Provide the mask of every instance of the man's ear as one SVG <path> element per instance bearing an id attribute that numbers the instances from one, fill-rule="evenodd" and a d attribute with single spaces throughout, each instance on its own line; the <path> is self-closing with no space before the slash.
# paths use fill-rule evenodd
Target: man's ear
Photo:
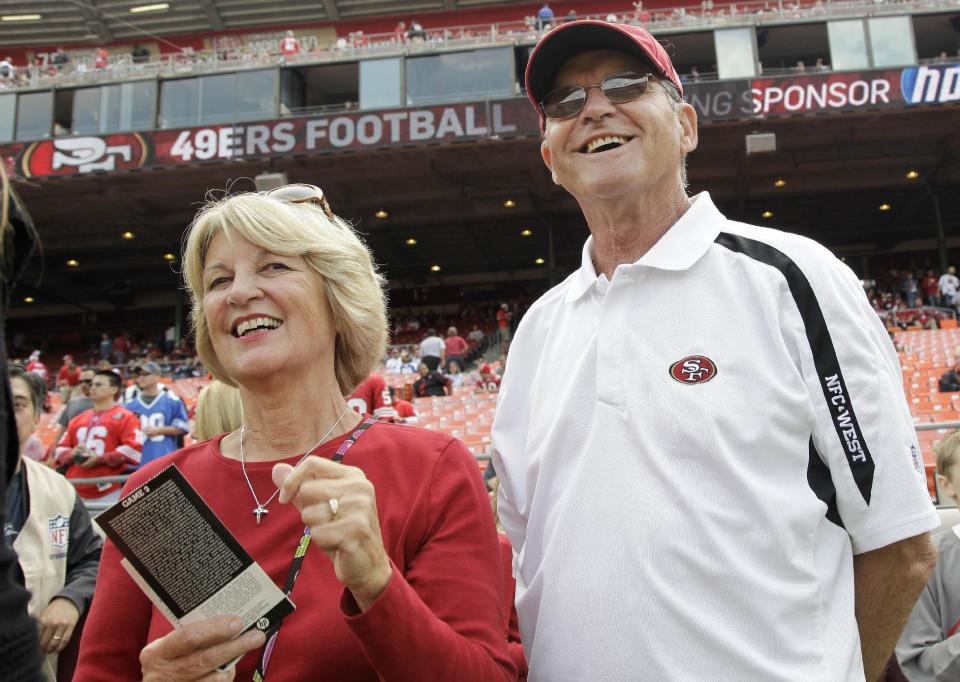
<path id="1" fill-rule="evenodd" d="M 683 102 L 678 112 L 678 118 L 681 130 L 681 143 L 685 154 L 688 154 L 696 149 L 698 144 L 698 138 L 697 113 L 694 107 L 688 103 Z"/>
<path id="2" fill-rule="evenodd" d="M 553 168 L 551 153 L 546 141 L 545 139 L 541 143 L 541 155 L 545 165 L 551 174 L 552 180 L 556 185 L 561 185 Z"/>
<path id="3" fill-rule="evenodd" d="M 553 174 L 553 170 L 551 153 L 548 145 L 546 141 L 547 140 L 543 140 L 540 147 L 541 155 L 545 165 L 549 171 Z"/>

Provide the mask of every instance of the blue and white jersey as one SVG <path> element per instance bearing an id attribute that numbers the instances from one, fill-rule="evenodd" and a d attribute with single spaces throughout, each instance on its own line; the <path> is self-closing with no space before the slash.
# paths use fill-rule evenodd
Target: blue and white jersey
<path id="1" fill-rule="evenodd" d="M 145 431 L 150 427 L 161 427 L 172 426 L 181 430 L 185 433 L 189 431 L 188 415 L 184 403 L 173 391 L 166 390 L 161 392 L 149 405 L 145 403 L 142 394 L 124 403 L 124 407 L 138 415 L 141 422 L 141 429 Z M 176 450 L 178 446 L 177 437 L 169 435 L 144 436 L 141 466 L 146 463 Z"/>

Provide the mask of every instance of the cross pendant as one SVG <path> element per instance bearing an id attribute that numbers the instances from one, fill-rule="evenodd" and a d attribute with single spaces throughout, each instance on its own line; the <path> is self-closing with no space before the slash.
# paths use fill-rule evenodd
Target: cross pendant
<path id="1" fill-rule="evenodd" d="M 256 516 L 257 525 L 260 525 L 261 521 L 261 516 L 269 513 L 267 509 L 263 505 L 259 504 L 253 511 Z"/>

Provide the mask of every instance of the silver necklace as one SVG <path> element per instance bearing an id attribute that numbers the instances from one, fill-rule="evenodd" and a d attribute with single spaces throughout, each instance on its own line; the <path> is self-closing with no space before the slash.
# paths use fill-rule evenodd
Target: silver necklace
<path id="1" fill-rule="evenodd" d="M 240 431 L 240 444 L 241 466 L 244 477 L 256 505 L 252 512 L 256 517 L 257 525 L 260 525 L 262 516 L 268 514 L 267 505 L 277 496 L 280 491 L 279 486 L 269 498 L 262 503 L 258 499 L 246 470 L 245 466 L 244 449 L 243 444 L 245 429 L 245 424 Z M 338 419 L 313 447 L 309 449 L 297 462 L 293 467 L 296 468 L 308 456 L 325 441 L 339 424 L 350 409 L 348 404 L 341 413 Z"/>

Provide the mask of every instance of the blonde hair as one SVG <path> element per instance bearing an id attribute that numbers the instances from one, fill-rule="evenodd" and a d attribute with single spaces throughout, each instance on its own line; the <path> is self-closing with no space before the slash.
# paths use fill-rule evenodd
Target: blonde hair
<path id="1" fill-rule="evenodd" d="M 334 359 L 334 370 L 341 394 L 346 395 L 368 376 L 385 352 L 387 340 L 386 302 L 383 277 L 378 273 L 368 249 L 347 222 L 336 216 L 328 218 L 322 209 L 310 203 L 294 204 L 255 193 L 248 192 L 209 201 L 198 213 L 190 227 L 184 249 L 184 278 L 192 303 L 191 317 L 199 357 L 216 378 L 230 385 L 236 385 L 220 363 L 213 348 L 203 306 L 203 270 L 211 242 L 219 232 L 238 236 L 267 251 L 284 256 L 299 256 L 321 277 L 337 330 Z"/>
<path id="2" fill-rule="evenodd" d="M 243 411 L 239 389 L 215 380 L 200 391 L 197 398 L 195 414 L 194 437 L 197 441 L 204 441 L 220 434 L 234 431 L 242 426 L 243 418 Z"/>
<path id="3" fill-rule="evenodd" d="M 947 476 L 950 469 L 960 458 L 960 431 L 955 431 L 945 439 L 935 445 L 933 449 L 936 456 L 936 465 L 937 473 L 943 476 Z"/>

